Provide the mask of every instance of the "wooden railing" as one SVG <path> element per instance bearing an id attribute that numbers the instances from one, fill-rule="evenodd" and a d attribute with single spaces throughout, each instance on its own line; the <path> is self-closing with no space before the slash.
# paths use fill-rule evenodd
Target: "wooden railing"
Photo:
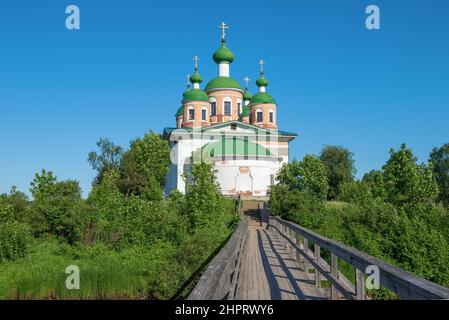
<path id="1" fill-rule="evenodd" d="M 243 251 L 245 246 L 248 224 L 248 217 L 244 217 L 230 238 L 228 242 L 211 262 L 188 297 L 189 300 L 212 300 L 233 299 L 235 295 L 235 291 L 237 284 Z"/>
<path id="2" fill-rule="evenodd" d="M 413 275 L 378 259 L 338 242 L 322 236 L 312 231 L 293 223 L 271 216 L 269 220 L 269 228 L 276 232 L 283 243 L 292 253 L 296 253 L 296 259 L 311 266 L 315 271 L 315 286 L 319 288 L 323 277 L 329 281 L 331 285 L 330 299 L 339 299 L 341 294 L 345 299 L 367 299 L 365 287 L 365 277 L 370 274 L 364 274 L 369 270 L 378 269 L 380 286 L 390 289 L 403 299 L 449 299 L 449 289 Z M 344 276 L 338 269 L 338 259 L 342 260 L 355 268 L 355 285 Z M 325 250 L 330 253 L 330 264 L 321 257 L 321 250 Z M 313 244 L 313 250 L 309 249 Z"/>

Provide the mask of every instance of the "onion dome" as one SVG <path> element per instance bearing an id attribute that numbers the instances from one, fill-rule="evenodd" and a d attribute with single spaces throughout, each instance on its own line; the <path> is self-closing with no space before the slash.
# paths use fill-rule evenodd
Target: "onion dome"
<path id="1" fill-rule="evenodd" d="M 263 74 L 261 74 L 259 79 L 256 81 L 256 85 L 259 87 L 264 87 L 268 86 L 269 83 L 268 82 L 264 77 Z"/>
<path id="2" fill-rule="evenodd" d="M 213 59 L 217 64 L 222 63 L 232 63 L 234 59 L 234 55 L 231 50 L 230 50 L 226 47 L 224 39 L 222 41 L 222 46 L 218 49 L 217 49 L 213 55 Z"/>
<path id="3" fill-rule="evenodd" d="M 271 103 L 276 104 L 276 103 L 273 97 L 269 94 L 265 92 L 259 92 L 252 96 L 252 97 L 250 101 L 250 105 L 252 105 L 260 103 Z"/>
<path id="4" fill-rule="evenodd" d="M 196 69 L 194 73 L 191 77 L 190 75 L 190 81 L 193 83 L 201 83 L 203 81 L 202 77 L 198 72 Z"/>
<path id="5" fill-rule="evenodd" d="M 252 96 L 247 90 L 243 93 L 243 98 L 246 102 L 247 101 L 251 100 Z"/>
<path id="6" fill-rule="evenodd" d="M 183 98 L 183 103 L 194 101 L 204 101 L 209 102 L 209 97 L 203 90 L 199 89 L 192 89 L 184 93 Z"/>
<path id="7" fill-rule="evenodd" d="M 205 89 L 206 91 L 214 89 L 229 89 L 227 88 L 234 89 L 238 89 L 243 91 L 241 86 L 238 81 L 233 78 L 229 77 L 217 77 L 213 79 L 206 85 Z"/>

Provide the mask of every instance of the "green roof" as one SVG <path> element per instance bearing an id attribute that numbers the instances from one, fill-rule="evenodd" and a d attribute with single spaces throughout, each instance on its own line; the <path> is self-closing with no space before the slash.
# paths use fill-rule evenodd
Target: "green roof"
<path id="1" fill-rule="evenodd" d="M 205 101 L 209 102 L 209 97 L 203 90 L 199 89 L 192 89 L 184 93 L 183 98 L 183 103 L 191 101 Z"/>
<path id="2" fill-rule="evenodd" d="M 176 116 L 180 116 L 184 114 L 184 106 L 181 106 L 178 110 L 177 109 Z"/>
<path id="3" fill-rule="evenodd" d="M 268 82 L 264 77 L 262 74 L 259 79 L 256 82 L 256 84 L 258 87 L 265 86 L 265 87 L 268 86 Z"/>
<path id="4" fill-rule="evenodd" d="M 231 77 L 217 77 L 213 79 L 206 85 L 205 89 L 206 91 L 208 90 L 220 88 L 228 89 L 228 88 L 232 89 L 236 89 L 243 90 L 238 82 L 238 81 Z"/>
<path id="5" fill-rule="evenodd" d="M 233 137 L 235 138 L 224 138 L 218 141 L 209 143 L 202 147 L 202 152 L 212 157 L 219 156 L 259 156 L 271 156 L 270 151 L 264 147 L 256 143 L 246 140 L 240 139 Z"/>
<path id="6" fill-rule="evenodd" d="M 243 95 L 243 99 L 246 100 L 251 100 L 252 96 L 248 91 L 245 91 Z"/>
<path id="7" fill-rule="evenodd" d="M 196 70 L 192 76 L 190 76 L 190 82 L 195 83 L 201 83 L 203 80 L 200 74 L 199 74 Z"/>
<path id="8" fill-rule="evenodd" d="M 273 97 L 269 94 L 265 92 L 259 92 L 256 94 L 251 98 L 250 105 L 252 105 L 260 103 L 271 103 L 275 104 L 276 103 Z"/>
<path id="9" fill-rule="evenodd" d="M 217 49 L 213 55 L 213 60 L 217 63 L 223 62 L 232 63 L 234 59 L 234 55 L 226 46 L 224 41 L 223 40 L 222 45 L 219 49 Z"/>

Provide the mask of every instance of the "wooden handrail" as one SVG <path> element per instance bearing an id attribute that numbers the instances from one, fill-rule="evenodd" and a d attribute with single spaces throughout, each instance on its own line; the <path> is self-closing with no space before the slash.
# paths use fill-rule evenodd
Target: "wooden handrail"
<path id="1" fill-rule="evenodd" d="M 346 245 L 320 235 L 296 224 L 277 217 L 270 216 L 269 219 L 270 228 L 275 229 L 283 242 L 285 242 L 294 249 L 314 267 L 316 271 L 332 283 L 332 297 L 335 297 L 335 289 L 348 299 L 366 299 L 364 284 L 364 277 L 367 266 L 376 266 L 379 271 L 379 279 L 380 285 L 391 290 L 404 299 L 449 299 L 449 289 L 437 284 L 416 276 L 385 262 Z M 345 261 L 356 268 L 356 286 L 352 285 L 337 269 L 337 257 Z M 320 256 L 319 249 L 328 250 L 331 254 L 331 267 Z M 315 243 L 315 252 L 312 252 L 308 247 L 308 241 Z M 297 237 L 291 235 L 291 233 L 298 235 L 304 238 L 304 243 L 299 243 Z M 319 280 L 319 275 L 316 275 L 317 279 Z"/>
<path id="2" fill-rule="evenodd" d="M 212 260 L 187 299 L 192 300 L 215 300 L 230 299 L 234 298 L 240 267 L 243 250 L 246 240 L 248 221 L 248 217 L 244 217 L 231 236 L 228 242 L 216 256 Z"/>

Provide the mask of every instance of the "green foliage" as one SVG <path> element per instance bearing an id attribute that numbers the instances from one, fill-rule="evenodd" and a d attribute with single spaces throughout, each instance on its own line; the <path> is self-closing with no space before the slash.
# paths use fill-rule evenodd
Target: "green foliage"
<path id="1" fill-rule="evenodd" d="M 341 146 L 325 146 L 322 150 L 320 154 L 319 158 L 325 166 L 329 187 L 328 199 L 333 200 L 337 198 L 340 192 L 340 187 L 342 183 L 347 182 L 353 181 L 354 175 L 356 171 L 354 166 L 353 153 L 347 149 Z"/>
<path id="2" fill-rule="evenodd" d="M 123 151 L 122 147 L 116 145 L 107 138 L 101 138 L 97 143 L 97 147 L 99 148 L 99 152 L 93 151 L 89 153 L 88 157 L 88 161 L 91 165 L 93 169 L 97 171 L 97 175 L 93 184 L 101 182 L 103 177 L 103 173 L 112 170 L 118 170 L 123 155 Z"/>
<path id="3" fill-rule="evenodd" d="M 398 151 L 390 150 L 390 158 L 383 167 L 383 180 L 385 191 L 385 200 L 396 205 L 414 204 L 424 202 L 430 202 L 434 200 L 438 192 L 438 188 L 436 183 L 433 179 L 431 167 L 424 164 L 418 165 L 411 149 L 407 148 L 403 143 Z"/>
<path id="4" fill-rule="evenodd" d="M 137 169 L 149 179 L 153 176 L 162 188 L 164 186 L 165 178 L 168 172 L 168 166 L 170 163 L 170 151 L 168 142 L 161 137 L 161 136 L 150 131 L 149 133 L 145 134 L 144 138 L 135 142 L 133 147 L 135 148 L 135 160 Z"/>
<path id="5" fill-rule="evenodd" d="M 300 163 L 295 159 L 293 162 L 284 164 L 279 173 L 277 178 L 281 184 L 287 185 L 291 188 L 295 188 L 315 196 L 322 200 L 326 199 L 328 190 L 329 188 L 326 174 L 326 170 L 323 164 L 316 156 L 310 155 L 306 155 Z"/>
<path id="6" fill-rule="evenodd" d="M 42 170 L 31 183 L 32 202 L 14 188 L 9 195 L 0 195 L 0 299 L 110 299 L 114 298 L 167 299 L 173 296 L 178 290 L 224 241 L 235 227 L 238 220 L 235 201 L 223 198 L 218 191 L 211 165 L 194 165 L 187 197 L 175 190 L 164 200 L 162 190 L 170 159 L 168 142 L 150 131 L 144 138 L 131 142 L 130 147 L 122 157 L 123 150 L 104 138 L 98 142 L 99 154 L 94 152 L 89 155 L 89 161 L 98 173 L 87 200 L 82 199 L 78 182 L 70 180 L 60 182 L 51 171 Z M 65 268 L 70 265 L 79 266 L 81 273 L 81 290 L 67 290 L 65 286 Z"/>
<path id="7" fill-rule="evenodd" d="M 341 185 L 340 189 L 340 193 L 338 199 L 345 202 L 361 204 L 367 201 L 370 201 L 373 197 L 371 192 L 371 188 L 365 183 L 357 181 L 351 182 L 346 182 Z"/>
<path id="8" fill-rule="evenodd" d="M 74 217 L 77 215 L 77 211 L 81 204 L 81 190 L 77 181 L 70 180 L 58 182 L 56 178 L 51 171 L 47 172 L 43 169 L 41 174 L 36 174 L 34 179 L 31 184 L 31 192 L 34 198 L 32 209 L 34 211 L 36 220 L 35 231 L 37 234 L 46 233 L 53 235 L 70 242 L 76 241 Z"/>
<path id="9" fill-rule="evenodd" d="M 219 210 L 220 203 L 219 188 L 214 176 L 212 164 L 201 162 L 202 163 L 192 165 L 192 172 L 189 180 L 191 183 L 187 184 L 187 211 L 189 215 L 192 227 L 193 228 L 200 228 L 206 226 L 213 220 L 215 215 L 220 212 Z"/>
<path id="10" fill-rule="evenodd" d="M 118 181 L 118 185 L 120 190 L 124 195 L 129 196 L 134 195 L 138 196 L 143 193 L 148 184 L 148 178 L 142 172 L 138 170 L 136 159 L 136 149 L 135 145 L 136 141 L 132 141 L 131 144 L 130 149 L 124 154 L 120 164 L 120 177 Z"/>
<path id="11" fill-rule="evenodd" d="M 439 192 L 438 199 L 441 203 L 447 207 L 449 207 L 449 142 L 438 148 L 434 148 L 431 153 L 429 161 L 432 165 L 433 175 L 438 185 Z"/>
<path id="12" fill-rule="evenodd" d="M 385 191 L 383 175 L 382 171 L 378 170 L 371 170 L 371 171 L 365 174 L 362 179 L 362 182 L 370 187 L 371 192 L 374 197 L 385 198 Z"/>
<path id="13" fill-rule="evenodd" d="M 32 239 L 30 231 L 28 225 L 14 221 L 0 221 L 0 263 L 9 260 L 14 260 L 25 256 L 29 250 L 29 248 L 32 243 Z"/>
<path id="14" fill-rule="evenodd" d="M 440 206 L 436 206 L 433 201 L 436 195 L 437 188 L 432 176 L 432 168 L 423 164 L 418 165 L 410 149 L 403 145 L 399 151 L 390 151 L 390 158 L 380 171 L 372 171 L 365 175 L 362 182 L 340 182 L 338 199 L 343 202 L 330 202 L 322 206 L 312 197 L 298 188 L 292 188 L 285 177 L 278 185 L 272 187 L 270 193 L 270 205 L 273 213 L 311 229 L 322 235 L 338 240 L 408 271 L 444 286 L 449 286 L 449 211 Z M 396 296 L 384 288 L 370 293 L 374 299 L 392 299 Z M 347 266 L 342 269 L 345 274 L 351 269 Z"/>

